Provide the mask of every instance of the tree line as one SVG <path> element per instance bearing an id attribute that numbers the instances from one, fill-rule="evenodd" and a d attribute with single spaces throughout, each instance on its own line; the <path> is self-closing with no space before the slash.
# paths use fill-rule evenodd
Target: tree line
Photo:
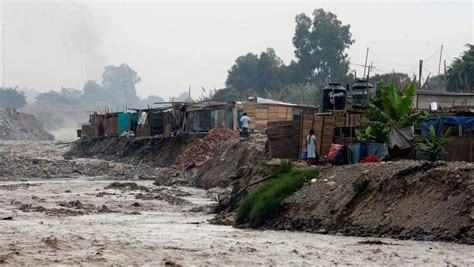
<path id="1" fill-rule="evenodd" d="M 315 9 L 311 17 L 303 13 L 296 16 L 295 20 L 296 24 L 295 31 L 292 41 L 294 47 L 295 58 L 287 66 L 276 54 L 274 48 L 269 48 L 259 54 L 249 53 L 237 58 L 234 65 L 230 69 L 225 83 L 227 87 L 217 91 L 213 97 L 217 100 L 242 100 L 249 96 L 271 97 L 276 99 L 300 103 L 311 104 L 319 103 L 320 88 L 332 80 L 344 83 L 352 80 L 353 76 L 349 72 L 349 59 L 346 50 L 354 43 L 349 24 L 344 25 L 335 14 L 319 9 Z"/>
<path id="2" fill-rule="evenodd" d="M 293 40 L 295 59 L 287 65 L 277 56 L 274 48 L 268 48 L 259 54 L 251 53 L 238 57 L 228 72 L 226 87 L 215 92 L 213 99 L 223 101 L 244 100 L 249 96 L 268 97 L 289 102 L 318 105 L 320 103 L 321 89 L 330 82 L 352 83 L 355 77 L 350 72 L 350 62 L 346 50 L 355 42 L 350 31 L 350 24 L 343 24 L 333 13 L 320 9 L 315 9 L 311 17 L 304 14 L 297 15 L 295 19 L 296 24 Z M 449 91 L 471 91 L 474 84 L 474 45 L 468 44 L 467 49 L 460 58 L 455 59 L 447 71 L 447 83 L 444 87 Z M 371 77 L 372 83 L 383 82 L 387 84 L 392 82 L 398 88 L 405 88 L 409 83 L 416 81 L 416 77 L 410 77 L 407 73 L 393 72 L 394 73 L 378 74 Z M 443 75 L 432 77 L 425 83 L 424 88 L 431 90 L 438 90 L 442 87 Z"/>
<path id="3" fill-rule="evenodd" d="M 113 110 L 120 108 L 130 107 L 143 108 L 158 102 L 164 101 L 160 96 L 151 95 L 144 99 L 142 99 L 137 95 L 136 86 L 141 80 L 136 71 L 125 63 L 118 66 L 109 65 L 104 68 L 101 82 L 90 80 L 85 82 L 82 89 L 66 88 L 62 87 L 60 91 L 51 90 L 37 95 L 35 99 L 35 104 L 45 106 L 50 106 L 62 108 L 101 109 L 109 108 Z M 6 108 L 11 107 L 19 108 L 23 107 L 27 104 L 25 94 L 17 88 L 0 88 L 0 107 Z"/>
<path id="4" fill-rule="evenodd" d="M 226 87 L 214 92 L 213 96 L 205 97 L 220 101 L 244 100 L 251 96 L 267 97 L 283 101 L 313 105 L 319 105 L 321 96 L 321 89 L 330 82 L 351 83 L 355 78 L 350 71 L 350 62 L 346 50 L 355 42 L 350 31 L 350 24 L 343 24 L 333 13 L 320 9 L 315 9 L 311 17 L 303 13 L 295 17 L 295 31 L 292 39 L 295 57 L 289 64 L 285 64 L 273 48 L 268 48 L 259 54 L 250 53 L 238 57 L 229 70 L 225 83 Z M 99 109 L 107 107 L 114 108 L 127 106 L 141 108 L 163 101 L 161 97 L 153 95 L 141 100 L 137 93 L 135 85 L 141 81 L 136 71 L 125 63 L 118 66 L 106 66 L 102 74 L 102 81 L 86 81 L 82 89 L 64 88 L 59 92 L 53 90 L 39 94 L 36 98 L 37 104 L 65 107 Z M 472 91 L 474 83 L 474 45 L 468 43 L 467 50 L 448 67 L 446 80 L 443 87 L 450 91 Z M 26 105 L 25 96 L 18 88 L 0 88 L 0 107 L 14 107 L 19 108 Z M 403 88 L 411 82 L 415 81 L 417 77 L 411 77 L 405 73 L 394 72 L 370 77 L 373 84 L 382 81 L 387 84 L 392 83 L 398 88 Z M 441 88 L 445 78 L 442 74 L 430 78 L 422 88 L 434 90 Z M 185 92 L 173 100 L 178 101 L 185 101 L 189 93 Z"/>

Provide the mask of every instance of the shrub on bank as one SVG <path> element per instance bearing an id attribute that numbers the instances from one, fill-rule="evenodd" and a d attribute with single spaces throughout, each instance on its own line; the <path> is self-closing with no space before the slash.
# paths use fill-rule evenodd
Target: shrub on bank
<path id="1" fill-rule="evenodd" d="M 286 170 L 286 172 L 281 172 L 277 178 L 266 182 L 261 185 L 256 192 L 248 194 L 241 203 L 238 210 L 237 219 L 237 223 L 240 224 L 249 223 L 250 226 L 255 228 L 276 217 L 280 209 L 281 204 L 286 198 L 290 196 L 302 187 L 305 182 L 319 174 L 319 170 L 313 168 L 309 169 L 295 170 L 286 166 L 281 168 Z"/>

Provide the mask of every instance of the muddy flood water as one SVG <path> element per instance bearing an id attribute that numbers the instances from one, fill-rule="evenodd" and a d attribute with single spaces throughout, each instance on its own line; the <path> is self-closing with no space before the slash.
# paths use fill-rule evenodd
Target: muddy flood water
<path id="1" fill-rule="evenodd" d="M 167 266 L 180 265 L 189 266 L 230 265 L 234 266 L 267 265 L 275 266 L 354 265 L 372 266 L 389 265 L 463 266 L 474 265 L 474 247 L 455 243 L 409 241 L 324 235 L 299 232 L 249 230 L 209 224 L 208 220 L 214 216 L 208 212 L 214 202 L 205 190 L 186 187 L 160 187 L 153 185 L 152 181 L 140 180 L 131 181 L 89 177 L 82 176 L 77 178 L 25 179 L 10 181 L 0 181 L 0 265 L 150 265 Z"/>

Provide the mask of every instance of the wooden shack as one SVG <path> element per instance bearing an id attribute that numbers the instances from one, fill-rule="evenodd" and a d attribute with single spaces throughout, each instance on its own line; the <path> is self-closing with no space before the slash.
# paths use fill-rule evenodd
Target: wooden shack
<path id="1" fill-rule="evenodd" d="M 265 99 L 258 97 L 253 101 L 247 102 L 243 104 L 243 113 L 247 113 L 247 115 L 252 121 L 249 127 L 257 131 L 262 131 L 264 132 L 267 128 L 268 122 L 283 121 L 293 121 L 293 110 L 296 105 L 289 103 L 282 102 L 273 100 Z"/>
<path id="2" fill-rule="evenodd" d="M 301 146 L 302 150 L 306 150 L 306 137 L 311 129 L 315 130 L 315 135 L 317 143 L 317 151 L 320 156 L 325 156 L 328 154 L 332 144 L 343 144 L 348 145 L 356 142 L 355 129 L 359 128 L 364 117 L 363 113 L 347 112 L 336 112 L 329 113 L 303 114 L 302 121 L 302 125 Z"/>
<path id="3" fill-rule="evenodd" d="M 137 136 L 142 137 L 154 136 L 161 135 L 167 135 L 172 133 L 172 125 L 174 116 L 171 108 L 157 108 L 153 109 L 141 110 L 139 118 L 137 132 Z"/>
<path id="4" fill-rule="evenodd" d="M 108 136 L 117 136 L 119 135 L 118 120 L 118 112 L 112 112 L 110 113 L 106 113 L 105 116 L 105 135 Z"/>
<path id="5" fill-rule="evenodd" d="M 226 103 L 210 101 L 204 102 L 187 104 L 185 111 L 185 124 L 184 129 L 188 132 L 207 132 L 215 128 L 224 128 L 227 126 L 226 119 L 226 109 Z"/>

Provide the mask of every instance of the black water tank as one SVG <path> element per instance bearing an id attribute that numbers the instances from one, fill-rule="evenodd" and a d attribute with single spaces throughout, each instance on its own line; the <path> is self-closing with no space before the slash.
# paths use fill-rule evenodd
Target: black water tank
<path id="1" fill-rule="evenodd" d="M 359 108 L 363 107 L 364 100 L 368 100 L 368 99 L 370 92 L 374 87 L 373 85 L 369 83 L 365 80 L 361 79 L 362 80 L 357 80 L 352 86 L 352 106 L 355 108 Z"/>
<path id="2" fill-rule="evenodd" d="M 324 88 L 323 89 L 323 106 L 323 112 L 337 110 L 345 110 L 346 106 L 347 90 L 339 83 L 329 83 L 329 85 Z"/>

